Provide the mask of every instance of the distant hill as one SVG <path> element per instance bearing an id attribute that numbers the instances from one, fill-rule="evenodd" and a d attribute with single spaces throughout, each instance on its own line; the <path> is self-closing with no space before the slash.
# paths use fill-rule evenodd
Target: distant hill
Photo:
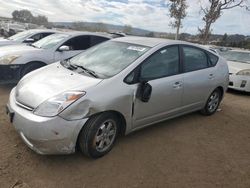
<path id="1" fill-rule="evenodd" d="M 127 34 L 139 36 L 157 37 L 162 38 L 174 39 L 175 35 L 174 33 L 160 32 L 155 32 L 138 28 L 134 28 L 130 26 L 126 26 L 109 24 L 104 23 L 86 22 L 55 22 L 51 23 L 54 27 L 65 28 L 69 29 L 86 31 L 117 32 L 123 32 Z M 224 46 L 229 46 L 246 48 L 250 48 L 250 36 L 246 36 L 237 34 L 231 35 L 227 35 L 226 39 L 224 39 L 224 35 L 218 34 L 211 34 L 208 41 L 211 44 L 219 45 Z M 201 41 L 198 34 L 195 35 L 187 33 L 181 33 L 180 36 L 180 40 L 182 40 L 197 43 L 201 43 Z"/>
<path id="2" fill-rule="evenodd" d="M 119 25 L 107 24 L 102 23 L 88 22 L 53 22 L 52 24 L 57 27 L 63 27 L 73 29 L 77 29 L 76 26 L 80 29 L 81 27 L 82 29 L 86 28 L 90 30 L 96 30 L 94 29 L 98 27 L 98 25 L 102 24 L 102 26 L 110 32 L 123 32 L 126 26 Z M 142 36 L 147 35 L 151 33 L 151 31 L 146 30 L 138 28 L 133 28 L 132 26 L 130 33 L 130 34 Z"/>
<path id="3" fill-rule="evenodd" d="M 4 17 L 0 16 L 0 21 L 7 21 L 12 20 L 12 18 Z"/>

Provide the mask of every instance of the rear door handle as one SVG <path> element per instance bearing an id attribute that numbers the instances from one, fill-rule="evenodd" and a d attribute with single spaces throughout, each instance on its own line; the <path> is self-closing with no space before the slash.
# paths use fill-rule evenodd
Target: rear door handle
<path id="1" fill-rule="evenodd" d="M 215 78 L 214 74 L 209 74 L 209 79 L 214 79 Z"/>
<path id="2" fill-rule="evenodd" d="M 181 87 L 182 85 L 182 83 L 180 82 L 175 82 L 173 86 L 173 88 L 176 88 L 177 89 Z"/>

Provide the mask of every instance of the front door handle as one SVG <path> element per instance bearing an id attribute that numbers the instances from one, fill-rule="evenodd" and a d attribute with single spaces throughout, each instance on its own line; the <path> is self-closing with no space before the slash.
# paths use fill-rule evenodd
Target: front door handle
<path id="1" fill-rule="evenodd" d="M 180 81 L 174 83 L 173 88 L 177 89 L 181 87 L 182 86 L 182 82 L 178 82 Z"/>

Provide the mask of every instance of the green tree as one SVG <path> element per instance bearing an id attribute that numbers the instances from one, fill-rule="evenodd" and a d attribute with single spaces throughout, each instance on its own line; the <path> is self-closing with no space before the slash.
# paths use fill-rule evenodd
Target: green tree
<path id="1" fill-rule="evenodd" d="M 34 24 L 47 26 L 48 24 L 48 19 L 47 17 L 42 15 L 34 16 L 32 14 L 29 10 L 19 10 L 21 11 L 16 10 L 12 12 L 12 14 L 13 20 L 24 23 L 32 23 Z"/>
<path id="2" fill-rule="evenodd" d="M 171 3 L 170 8 L 170 17 L 175 19 L 174 20 L 174 21 L 169 24 L 174 28 L 176 28 L 176 31 L 175 40 L 178 40 L 179 36 L 179 32 L 181 27 L 182 27 L 182 21 L 187 15 L 186 9 L 188 8 L 186 0 L 170 0 Z"/>
<path id="3" fill-rule="evenodd" d="M 199 27 L 198 30 L 199 32 L 202 37 L 203 43 L 206 44 L 210 35 L 210 33 L 213 31 L 209 28 L 211 28 L 212 24 L 216 22 L 220 17 L 221 16 L 223 11 L 231 9 L 237 7 L 245 7 L 248 9 L 247 5 L 245 3 L 249 0 L 209 0 L 209 5 L 206 7 L 201 7 L 201 11 L 204 15 L 202 19 L 205 23 L 204 28 L 200 29 Z"/>
<path id="4" fill-rule="evenodd" d="M 26 10 L 21 10 L 19 11 L 15 10 L 12 14 L 13 20 L 25 23 L 32 23 L 34 19 L 34 18 L 30 11 Z"/>

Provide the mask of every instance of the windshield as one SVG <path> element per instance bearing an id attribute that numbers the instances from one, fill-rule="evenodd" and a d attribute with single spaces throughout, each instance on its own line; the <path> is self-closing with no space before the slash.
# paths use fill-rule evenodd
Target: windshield
<path id="1" fill-rule="evenodd" d="M 68 37 L 70 36 L 66 34 L 54 34 L 52 35 L 51 35 L 40 40 L 34 43 L 33 42 L 33 46 L 38 47 L 36 48 L 48 49 L 52 48 L 63 41 Z"/>
<path id="2" fill-rule="evenodd" d="M 120 42 L 108 41 L 94 47 L 90 49 L 71 59 L 70 62 L 73 65 L 77 66 L 81 66 L 96 73 L 97 74 L 106 77 L 111 77 L 115 75 L 120 72 L 132 63 L 139 57 L 149 50 L 149 47 L 139 45 Z"/>
<path id="3" fill-rule="evenodd" d="M 12 36 L 7 39 L 20 42 L 22 42 L 26 39 L 29 38 L 32 33 L 35 33 L 31 31 L 25 31 L 20 33 L 19 33 Z"/>
<path id="4" fill-rule="evenodd" d="M 245 63 L 249 63 L 250 65 L 250 52 L 243 52 L 231 51 L 228 51 L 224 52 L 220 52 L 221 57 L 222 56 L 229 61 L 235 61 Z"/>

